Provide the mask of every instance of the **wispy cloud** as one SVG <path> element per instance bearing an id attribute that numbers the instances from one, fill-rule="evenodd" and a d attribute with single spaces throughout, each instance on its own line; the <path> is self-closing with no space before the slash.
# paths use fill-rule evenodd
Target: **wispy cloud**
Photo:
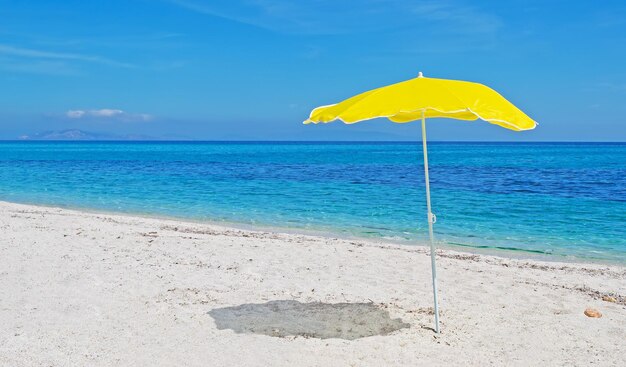
<path id="1" fill-rule="evenodd" d="M 38 74 L 53 75 L 68 76 L 76 76 L 81 74 L 81 72 L 67 63 L 65 60 L 50 60 L 28 59 L 30 60 L 8 58 L 0 56 L 0 69 L 11 72 Z"/>
<path id="2" fill-rule="evenodd" d="M 68 110 L 65 114 L 66 117 L 72 119 L 102 119 L 122 121 L 126 122 L 149 121 L 153 119 L 153 116 L 145 113 L 129 113 L 119 109 L 110 109 L 103 109 L 81 110 L 83 109 Z"/>
<path id="3" fill-rule="evenodd" d="M 134 65 L 113 60 L 98 56 L 73 53 L 54 52 L 50 51 L 16 47 L 4 44 L 0 44 L 0 55 L 4 55 L 12 57 L 45 60 L 59 60 L 95 63 L 116 67 L 127 68 L 133 68 Z"/>
<path id="4" fill-rule="evenodd" d="M 229 0 L 213 1 L 191 0 L 162 0 L 196 12 L 219 17 L 281 33 L 320 34 L 327 34 L 369 32 L 383 29 L 398 28 L 417 25 L 424 26 L 424 22 L 445 24 L 444 32 L 453 30 L 464 33 L 476 33 L 493 32 L 501 25 L 501 21 L 495 16 L 455 0 L 434 1 L 430 0 L 372 0 L 360 2 L 356 6 L 353 1 L 331 0 L 308 1 L 272 0 Z"/>
<path id="5" fill-rule="evenodd" d="M 68 37 L 62 37 L 38 34 L 22 34 L 21 37 L 28 40 L 33 44 L 40 45 L 46 47 L 96 47 L 100 49 L 114 49 L 127 48 L 138 49 L 169 48 L 179 46 L 184 39 L 185 34 L 174 32 L 154 32 L 149 33 L 114 35 L 91 35 L 88 37 L 82 36 Z"/>
<path id="6" fill-rule="evenodd" d="M 411 12 L 429 21 L 444 23 L 449 31 L 459 31 L 465 33 L 492 33 L 502 26 L 502 21 L 496 16 L 468 5 L 446 1 L 422 1 L 420 2 L 414 2 L 409 7 Z"/>

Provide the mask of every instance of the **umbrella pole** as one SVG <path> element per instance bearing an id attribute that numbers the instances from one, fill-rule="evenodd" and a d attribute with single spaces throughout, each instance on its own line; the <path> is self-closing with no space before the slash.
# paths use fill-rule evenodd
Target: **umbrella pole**
<path id="1" fill-rule="evenodd" d="M 432 214 L 431 207 L 428 165 L 427 141 L 426 134 L 426 128 L 425 111 L 422 109 L 422 138 L 424 162 L 425 182 L 427 205 L 427 212 L 430 243 L 430 250 L 432 274 L 432 278 L 434 302 L 435 328 L 436 333 L 440 333 L 439 320 L 438 294 L 437 287 L 436 262 L 435 255 L 435 248 L 433 230 L 433 225 L 435 216 Z"/>

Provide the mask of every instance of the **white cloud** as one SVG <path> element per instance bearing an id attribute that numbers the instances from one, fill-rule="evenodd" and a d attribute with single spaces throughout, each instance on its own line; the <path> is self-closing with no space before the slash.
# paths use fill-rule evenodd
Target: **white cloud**
<path id="1" fill-rule="evenodd" d="M 96 119 L 106 119 L 123 121 L 127 122 L 140 121 L 149 121 L 153 119 L 151 115 L 143 113 L 129 113 L 119 109 L 95 109 L 93 110 L 69 110 L 64 114 L 71 119 L 85 119 L 89 118 Z"/>
<path id="2" fill-rule="evenodd" d="M 121 110 L 115 109 L 101 109 L 99 110 L 94 110 L 90 111 L 91 115 L 98 117 L 112 117 L 122 115 L 125 113 Z"/>
<path id="3" fill-rule="evenodd" d="M 72 118 L 80 118 L 84 116 L 86 112 L 81 110 L 69 110 L 66 114 L 67 117 Z"/>

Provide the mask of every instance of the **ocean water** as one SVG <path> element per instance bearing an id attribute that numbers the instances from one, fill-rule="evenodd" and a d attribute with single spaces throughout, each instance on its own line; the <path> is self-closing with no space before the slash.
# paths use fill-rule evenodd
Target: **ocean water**
<path id="1" fill-rule="evenodd" d="M 8 201 L 211 221 L 220 221 L 267 227 L 329 233 L 347 237 L 383 238 L 408 244 L 426 240 L 427 230 L 421 145 L 404 143 L 307 143 L 69 142 L 0 142 L 0 200 Z M 435 143 L 429 144 L 429 157 L 433 211 L 437 216 L 435 235 L 440 246 L 469 247 L 548 255 L 559 258 L 578 258 L 626 262 L 626 144 L 560 143 Z"/>

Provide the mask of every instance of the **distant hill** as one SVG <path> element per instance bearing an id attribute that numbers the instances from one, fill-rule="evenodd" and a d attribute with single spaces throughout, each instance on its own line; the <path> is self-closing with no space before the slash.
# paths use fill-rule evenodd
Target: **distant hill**
<path id="1" fill-rule="evenodd" d="M 77 129 L 65 129 L 67 130 L 45 131 L 30 135 L 23 135 L 18 138 L 21 140 L 52 140 L 75 141 L 85 141 L 108 140 L 154 140 L 156 138 L 144 135 L 132 134 L 121 135 L 106 133 L 89 132 Z"/>

